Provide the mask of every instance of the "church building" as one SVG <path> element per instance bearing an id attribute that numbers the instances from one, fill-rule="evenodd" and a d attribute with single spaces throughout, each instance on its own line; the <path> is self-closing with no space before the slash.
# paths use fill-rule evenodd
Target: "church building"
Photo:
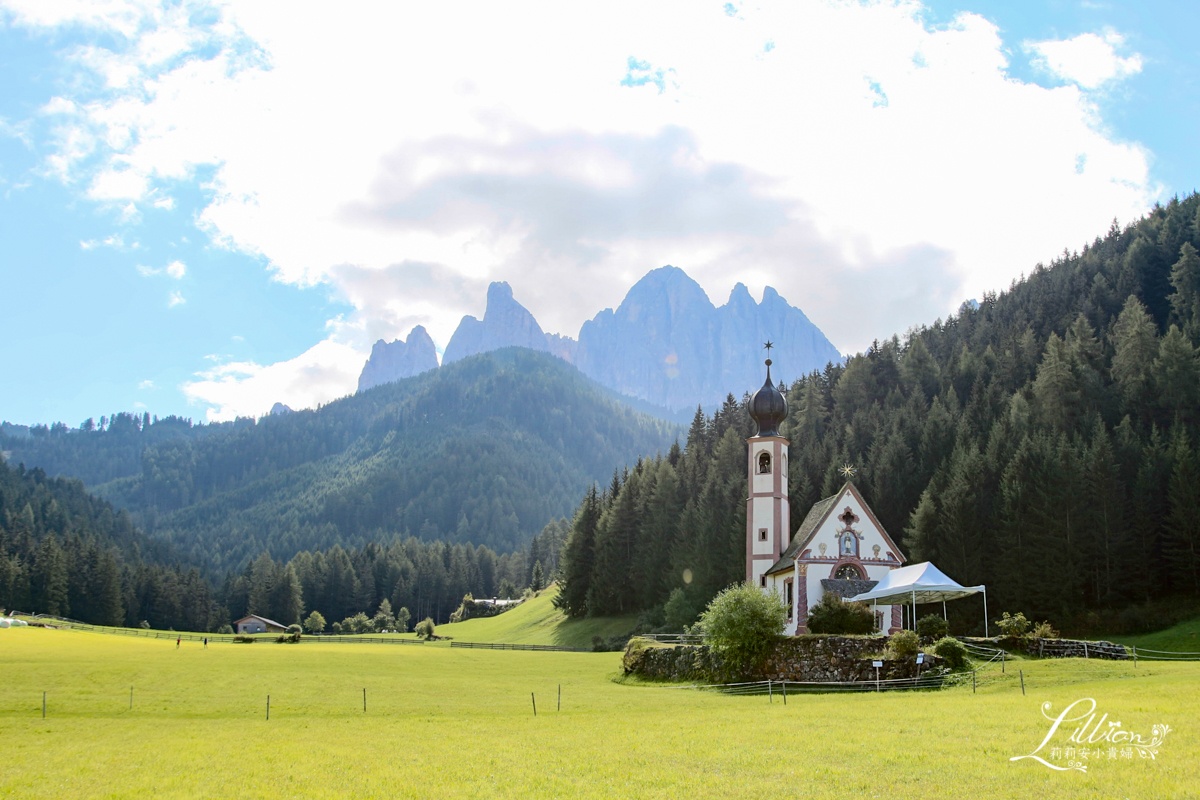
<path id="1" fill-rule="evenodd" d="M 808 611 L 829 592 L 847 598 L 870 590 L 891 570 L 901 566 L 906 559 L 870 509 L 857 487 L 849 479 L 836 494 L 814 503 L 797 531 L 791 532 L 788 492 L 788 440 L 779 434 L 779 425 L 788 417 L 786 400 L 772 382 L 768 357 L 766 381 L 751 399 L 749 413 L 757 425 L 757 433 L 749 439 L 746 559 L 746 580 L 761 587 L 763 591 L 778 593 L 788 607 L 787 635 L 807 634 Z M 892 633 L 902 628 L 901 605 L 875 607 L 877 631 Z"/>

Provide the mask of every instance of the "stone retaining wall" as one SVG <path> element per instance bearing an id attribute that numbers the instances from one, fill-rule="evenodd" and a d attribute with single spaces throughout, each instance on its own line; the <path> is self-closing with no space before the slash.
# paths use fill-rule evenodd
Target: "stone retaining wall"
<path id="1" fill-rule="evenodd" d="M 877 677 L 872 661 L 881 659 L 884 663 L 877 676 L 881 679 L 912 678 L 918 674 L 914 658 L 895 660 L 878 655 L 887 645 L 888 637 L 855 637 L 819 635 L 780 638 L 760 670 L 751 675 L 739 676 L 743 679 L 808 682 L 815 681 L 867 681 Z M 720 656 L 707 646 L 647 647 L 639 651 L 635 639 L 627 650 L 624 661 L 625 673 L 658 680 L 685 681 L 714 681 L 727 679 Z M 927 653 L 919 671 L 926 674 L 931 668 L 944 666 L 944 659 Z"/>
<path id="2" fill-rule="evenodd" d="M 964 638 L 963 641 L 1011 650 L 1017 650 L 1032 656 L 1044 658 L 1095 658 L 1113 660 L 1126 660 L 1132 657 L 1123 645 L 1107 641 L 1090 641 L 1063 639 L 1010 637 L 994 637 L 987 639 Z"/>

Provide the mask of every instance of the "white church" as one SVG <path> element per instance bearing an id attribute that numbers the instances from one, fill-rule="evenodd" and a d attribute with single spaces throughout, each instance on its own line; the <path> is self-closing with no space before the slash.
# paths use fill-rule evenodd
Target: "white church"
<path id="1" fill-rule="evenodd" d="M 872 590 L 888 573 L 904 564 L 905 558 L 871 510 L 855 485 L 849 479 L 837 493 L 814 504 L 797 531 L 791 533 L 788 491 L 788 440 L 779 434 L 778 427 L 788 417 L 786 400 L 771 381 L 770 358 L 766 359 L 767 379 L 750 401 L 750 414 L 757 425 L 757 433 L 748 440 L 749 448 L 746 549 L 746 580 L 760 586 L 764 591 L 778 593 L 788 606 L 787 635 L 807 634 L 808 610 L 818 603 L 828 591 L 847 598 Z M 875 608 L 877 630 L 891 634 L 903 627 L 901 605 L 880 605 Z"/>

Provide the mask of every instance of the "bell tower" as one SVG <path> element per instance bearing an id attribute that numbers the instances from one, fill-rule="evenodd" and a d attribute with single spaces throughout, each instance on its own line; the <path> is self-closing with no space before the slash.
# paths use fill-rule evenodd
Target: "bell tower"
<path id="1" fill-rule="evenodd" d="M 757 427 L 757 433 L 747 440 L 749 446 L 746 557 L 746 582 L 765 587 L 765 573 L 780 557 L 790 538 L 790 514 L 788 494 L 788 440 L 779 434 L 779 426 L 787 417 L 787 402 L 771 380 L 769 351 L 773 345 L 768 341 L 764 346 L 768 352 L 766 381 L 750 400 L 749 412 Z"/>

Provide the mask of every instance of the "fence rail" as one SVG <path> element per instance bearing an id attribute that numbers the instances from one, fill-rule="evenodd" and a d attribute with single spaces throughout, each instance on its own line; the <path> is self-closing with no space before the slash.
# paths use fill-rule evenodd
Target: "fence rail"
<path id="1" fill-rule="evenodd" d="M 592 652 L 588 649 L 564 646 L 528 644 L 496 643 L 483 643 L 455 641 L 451 640 L 451 648 L 463 648 L 509 650 L 552 651 L 575 652 Z"/>
<path id="2" fill-rule="evenodd" d="M 703 640 L 703 636 L 698 634 L 638 634 L 636 638 L 640 638 L 645 639 L 659 643 L 670 644 L 689 645 L 702 644 Z"/>

